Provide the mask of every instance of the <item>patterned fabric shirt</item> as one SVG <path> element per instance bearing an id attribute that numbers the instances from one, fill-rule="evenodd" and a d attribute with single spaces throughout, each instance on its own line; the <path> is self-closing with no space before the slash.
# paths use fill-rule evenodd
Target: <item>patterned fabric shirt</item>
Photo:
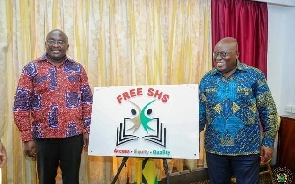
<path id="1" fill-rule="evenodd" d="M 274 140 L 278 129 L 278 120 L 276 107 L 264 75 L 261 71 L 253 67 L 248 66 L 238 61 L 237 62 L 237 70 L 227 79 L 215 68 L 208 72 L 202 79 L 200 83 L 199 90 L 200 103 L 199 108 L 200 131 L 204 130 L 206 125 L 205 136 L 205 148 L 207 152 L 223 155 L 241 155 L 256 154 L 260 152 L 261 145 L 273 148 L 274 144 Z M 261 125 L 264 132 L 264 137 L 261 133 Z"/>
<path id="2" fill-rule="evenodd" d="M 34 138 L 63 138 L 75 136 L 84 133 L 89 133 L 90 129 L 92 101 L 93 99 L 92 93 L 89 85 L 87 75 L 82 65 L 75 61 L 66 57 L 64 63 L 60 66 L 57 67 L 48 62 L 46 54 L 35 60 L 30 62 L 23 68 L 16 91 L 13 111 L 16 124 L 21 133 L 22 139 L 24 141 L 28 141 Z"/>

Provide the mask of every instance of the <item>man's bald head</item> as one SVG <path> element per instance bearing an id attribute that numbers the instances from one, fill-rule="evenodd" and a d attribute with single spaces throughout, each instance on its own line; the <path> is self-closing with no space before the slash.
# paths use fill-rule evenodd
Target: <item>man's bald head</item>
<path id="1" fill-rule="evenodd" d="M 237 65 L 237 60 L 239 56 L 238 48 L 238 44 L 236 39 L 231 37 L 227 37 L 223 38 L 215 45 L 213 55 L 213 59 L 215 66 L 217 69 L 219 71 L 226 77 L 230 76 L 235 70 Z"/>
<path id="2" fill-rule="evenodd" d="M 227 37 L 223 38 L 217 43 L 215 47 L 217 47 L 221 45 L 228 45 L 228 48 L 229 46 L 232 50 L 236 50 L 237 54 L 238 52 L 238 44 L 236 39 L 232 37 Z"/>
<path id="3" fill-rule="evenodd" d="M 46 39 L 45 45 L 47 56 L 47 58 L 51 63 L 60 65 L 61 64 L 64 62 L 64 58 L 69 47 L 67 35 L 62 31 L 58 29 L 54 29 L 47 34 Z"/>
<path id="4" fill-rule="evenodd" d="M 48 34 L 47 33 L 46 40 L 49 40 L 47 39 L 51 36 L 49 35 L 56 34 L 56 33 L 63 36 L 66 40 L 65 40 L 67 44 L 68 42 L 68 37 L 62 30 L 58 29 L 55 29 L 51 30 Z"/>

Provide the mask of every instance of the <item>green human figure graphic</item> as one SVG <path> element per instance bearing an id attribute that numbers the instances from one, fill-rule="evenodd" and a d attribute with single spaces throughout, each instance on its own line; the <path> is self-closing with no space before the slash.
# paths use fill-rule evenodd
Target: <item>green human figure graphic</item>
<path id="1" fill-rule="evenodd" d="M 130 101 L 133 105 L 134 104 L 140 113 L 135 117 L 131 119 L 134 124 L 129 130 L 134 130 L 134 133 L 140 126 L 141 123 L 145 131 L 151 130 L 155 131 L 153 129 L 148 126 L 148 123 L 152 120 L 154 119 L 148 117 L 145 113 L 145 112 L 149 105 L 155 101 L 156 100 L 154 100 L 150 102 L 145 105 L 141 111 L 140 107 L 138 105 Z M 148 110 L 147 114 L 149 114 L 152 112 Z M 134 114 L 135 116 L 135 112 L 131 112 Z"/>

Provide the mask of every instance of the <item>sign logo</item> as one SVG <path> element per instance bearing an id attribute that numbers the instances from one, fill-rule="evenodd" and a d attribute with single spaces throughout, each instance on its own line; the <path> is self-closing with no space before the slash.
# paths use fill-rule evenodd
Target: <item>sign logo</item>
<path id="1" fill-rule="evenodd" d="M 124 120 L 117 129 L 117 135 L 116 146 L 118 146 L 124 144 L 128 142 L 137 140 L 141 138 L 152 143 L 154 143 L 162 147 L 166 148 L 166 128 L 164 128 L 162 123 L 160 123 L 159 118 L 154 118 L 150 117 L 154 109 L 148 108 L 148 106 L 157 100 L 153 100 L 149 102 L 141 109 L 138 105 L 131 101 L 128 102 L 132 103 L 135 107 L 130 110 L 132 118 L 131 117 L 127 118 L 124 118 Z M 142 137 L 136 136 L 136 132 L 141 126 L 145 131 L 148 135 Z M 155 130 L 148 125 L 153 121 L 156 121 L 156 130 Z M 127 129 L 127 124 L 129 124 L 132 123 L 132 127 Z M 152 131 L 153 133 L 151 134 L 148 133 Z M 131 130 L 132 134 L 129 133 Z"/>
<path id="2" fill-rule="evenodd" d="M 273 178 L 275 183 L 278 184 L 292 184 L 294 180 L 293 179 L 293 175 L 291 170 L 286 167 L 278 167 L 273 170 Z"/>

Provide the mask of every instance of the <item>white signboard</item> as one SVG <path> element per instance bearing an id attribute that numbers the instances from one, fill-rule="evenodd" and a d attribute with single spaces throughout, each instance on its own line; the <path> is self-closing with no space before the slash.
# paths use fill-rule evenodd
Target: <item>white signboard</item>
<path id="1" fill-rule="evenodd" d="M 183 85 L 166 85 L 144 86 L 124 86 L 94 87 L 94 99 L 92 111 L 92 117 L 89 147 L 88 154 L 96 156 L 111 156 L 134 157 L 165 158 L 172 158 L 195 159 L 199 158 L 199 115 L 198 84 L 185 84 Z"/>

